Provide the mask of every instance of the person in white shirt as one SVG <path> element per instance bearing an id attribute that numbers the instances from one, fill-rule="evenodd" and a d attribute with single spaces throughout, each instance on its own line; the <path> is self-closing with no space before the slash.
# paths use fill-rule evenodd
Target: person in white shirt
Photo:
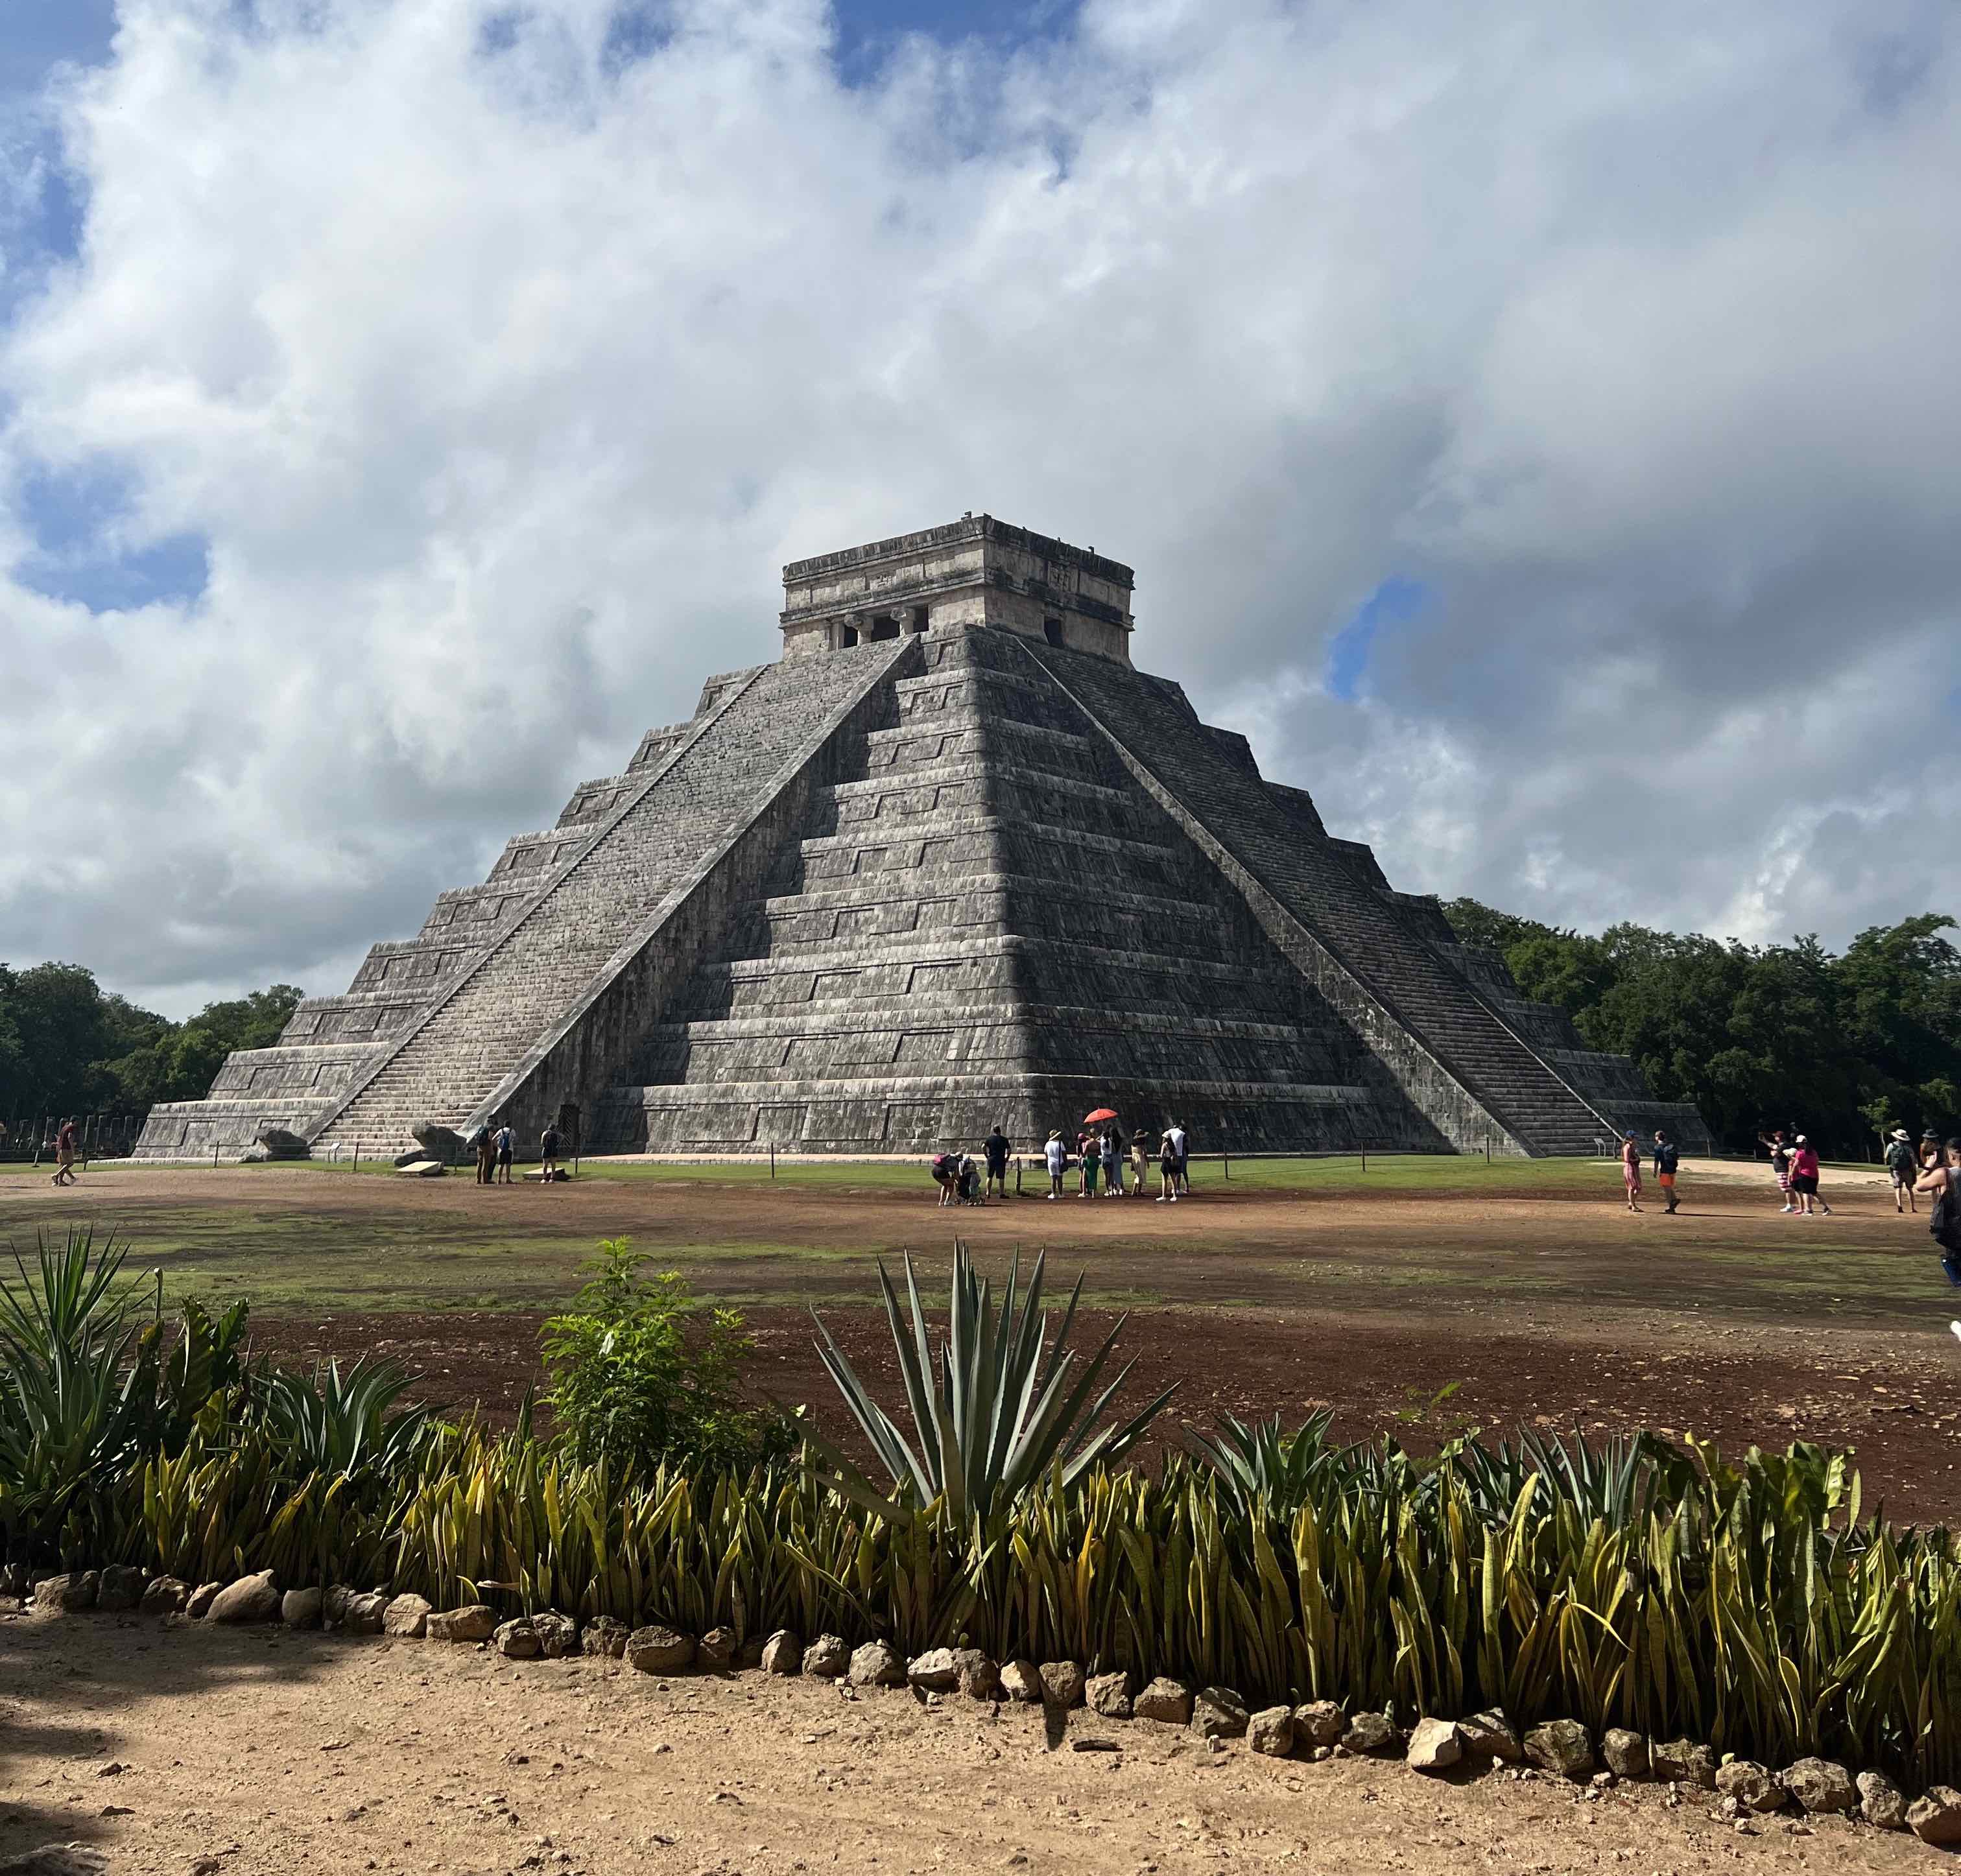
<path id="1" fill-rule="evenodd" d="M 1180 1124 L 1174 1121 L 1169 1124 L 1167 1131 L 1176 1157 L 1177 1164 L 1176 1188 L 1181 1194 L 1188 1197 L 1188 1144 L 1186 1132 Z"/>
<path id="2" fill-rule="evenodd" d="M 1051 1131 L 1045 1144 L 1045 1159 L 1050 1180 L 1050 1190 L 1045 1197 L 1051 1201 L 1061 1194 L 1066 1163 L 1066 1151 L 1060 1131 Z"/>

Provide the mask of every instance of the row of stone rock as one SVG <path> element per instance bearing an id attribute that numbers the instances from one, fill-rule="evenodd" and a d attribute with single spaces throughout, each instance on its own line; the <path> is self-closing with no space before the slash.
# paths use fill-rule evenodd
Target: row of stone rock
<path id="1" fill-rule="evenodd" d="M 996 1663 L 977 1648 L 939 1647 L 907 1660 L 885 1640 L 852 1646 L 828 1633 L 808 1643 L 786 1629 L 745 1641 L 725 1628 L 696 1638 L 661 1624 L 635 1628 L 604 1616 L 586 1622 L 549 1610 L 505 1620 L 480 1603 L 439 1611 L 420 1595 L 336 1587 L 279 1591 L 271 1571 L 194 1588 L 176 1578 L 151 1578 L 134 1565 L 43 1578 L 33 1587 L 36 1607 L 48 1612 L 126 1609 L 224 1624 L 282 1619 L 287 1626 L 456 1643 L 489 1643 L 509 1659 L 560 1658 L 580 1652 L 613 1657 L 653 1675 L 755 1668 L 777 1676 L 811 1676 L 866 1687 L 913 1687 L 927 1695 L 961 1694 L 979 1701 L 1016 1700 L 1067 1712 L 1083 1705 L 1105 1719 L 1143 1719 L 1185 1727 L 1209 1743 L 1243 1737 L 1253 1752 L 1276 1756 L 1402 1756 L 1412 1770 L 1437 1776 L 1462 1764 L 1526 1764 L 1561 1779 L 1600 1785 L 1650 1779 L 1716 1791 L 1727 1814 L 1739 1817 L 1798 1807 L 1807 1814 L 1851 1815 L 1943 1846 L 1961 1843 L 1961 1791 L 1936 1785 L 1910 1804 L 1894 1781 L 1875 1769 L 1857 1776 L 1836 1762 L 1805 1757 L 1779 1772 L 1746 1759 L 1719 1762 L 1710 1747 L 1684 1739 L 1660 1743 L 1628 1729 L 1608 1729 L 1598 1744 L 1579 1721 L 1554 1718 L 1519 1734 L 1502 1714 L 1488 1712 L 1465 1719 L 1423 1718 L 1405 1734 L 1384 1713 L 1351 1712 L 1329 1700 L 1250 1710 L 1234 1690 L 1154 1677 L 1140 1689 L 1124 1670 L 1091 1675 L 1074 1661 Z"/>

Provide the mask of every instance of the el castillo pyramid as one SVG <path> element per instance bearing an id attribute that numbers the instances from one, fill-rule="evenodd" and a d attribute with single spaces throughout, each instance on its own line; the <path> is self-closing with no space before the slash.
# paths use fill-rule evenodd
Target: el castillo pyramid
<path id="1" fill-rule="evenodd" d="M 997 1121 L 1023 1147 L 1107 1104 L 1134 1125 L 1183 1121 L 1195 1149 L 1590 1153 L 1616 1130 L 1666 1125 L 1694 1150 L 1708 1140 L 1694 1109 L 1653 1100 L 1630 1059 L 1587 1051 L 1563 1012 L 1523 1000 L 1497 955 L 1458 944 L 1434 898 L 1395 892 L 1366 845 L 1331 836 L 1307 793 L 1264 780 L 1244 738 L 1201 723 L 1180 687 L 1133 666 L 1130 568 L 984 515 L 787 566 L 780 659 L 710 679 L 689 722 L 649 731 L 621 774 L 581 784 L 553 828 L 511 839 L 483 883 L 443 892 L 413 939 L 375 944 L 346 994 L 303 1002 L 276 1046 L 231 1054 L 204 1100 L 154 1109 L 137 1151 L 151 1160 L 248 1157 L 268 1133 L 288 1149 L 393 1154 L 430 1131 L 505 1117 L 525 1143 L 563 1115 L 588 1151 L 902 1153 L 978 1140 Z"/>

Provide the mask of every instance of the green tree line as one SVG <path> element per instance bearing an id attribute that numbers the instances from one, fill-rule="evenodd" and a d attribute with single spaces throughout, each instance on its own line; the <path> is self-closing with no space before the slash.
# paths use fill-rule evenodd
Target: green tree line
<path id="1" fill-rule="evenodd" d="M 238 998 L 211 1003 L 196 1015 L 178 1023 L 102 989 L 91 972 L 79 965 L 51 962 L 22 969 L 0 963 L 0 1119 L 84 1112 L 140 1114 L 156 1102 L 202 1098 L 230 1050 L 266 1046 L 276 1042 L 303 994 L 292 985 L 277 984 Z"/>
<path id="2" fill-rule="evenodd" d="M 1764 1127 L 1796 1124 L 1831 1157 L 1873 1159 L 1883 1132 L 1895 1126 L 1950 1135 L 1961 1130 L 1961 952 L 1945 934 L 1956 930 L 1953 918 L 1931 912 L 1864 930 L 1835 954 L 1812 935 L 1762 947 L 1619 924 L 1597 936 L 1561 930 L 1459 898 L 1443 908 L 1461 941 L 1499 949 L 1525 997 L 1564 1008 L 1590 1046 L 1633 1057 L 1657 1097 L 1694 1102 L 1723 1148 L 1748 1151 Z"/>

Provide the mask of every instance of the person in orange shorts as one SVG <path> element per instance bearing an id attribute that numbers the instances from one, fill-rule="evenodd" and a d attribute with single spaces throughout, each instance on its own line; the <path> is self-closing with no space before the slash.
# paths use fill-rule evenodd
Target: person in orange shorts
<path id="1" fill-rule="evenodd" d="M 1679 1150 L 1665 1131 L 1657 1129 L 1654 1137 L 1654 1165 L 1657 1182 L 1665 1198 L 1666 1214 L 1673 1214 L 1677 1210 L 1676 1176 L 1679 1163 Z"/>

